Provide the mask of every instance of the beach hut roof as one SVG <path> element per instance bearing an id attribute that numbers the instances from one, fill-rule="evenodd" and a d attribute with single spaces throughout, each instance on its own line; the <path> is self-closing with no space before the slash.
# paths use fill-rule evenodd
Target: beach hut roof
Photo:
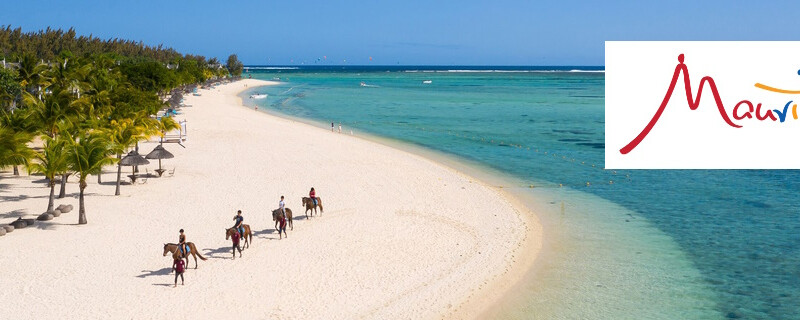
<path id="1" fill-rule="evenodd" d="M 164 149 L 162 145 L 158 145 L 148 154 L 147 154 L 145 158 L 148 159 L 168 159 L 175 158 L 173 157 L 175 156 L 165 149 Z"/>
<path id="2" fill-rule="evenodd" d="M 140 155 L 135 150 L 130 152 L 127 155 L 121 159 L 119 163 L 123 166 L 134 166 L 150 164 L 148 163 L 150 162 Z"/>

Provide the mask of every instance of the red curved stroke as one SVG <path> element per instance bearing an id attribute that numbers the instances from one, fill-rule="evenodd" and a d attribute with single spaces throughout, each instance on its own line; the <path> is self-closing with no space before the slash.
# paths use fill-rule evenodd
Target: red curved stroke
<path id="1" fill-rule="evenodd" d="M 684 55 L 680 54 L 678 58 L 679 63 L 676 67 L 669 87 L 663 100 L 659 108 L 653 117 L 641 132 L 630 142 L 619 151 L 623 154 L 626 154 L 633 150 L 647 135 L 651 130 L 659 119 L 670 99 L 677 83 L 678 77 L 683 74 L 687 102 L 691 110 L 697 110 L 705 85 L 707 83 L 713 95 L 720 114 L 725 122 L 729 125 L 736 128 L 740 128 L 741 126 L 733 123 L 726 113 L 715 83 L 711 77 L 706 76 L 701 79 L 697 95 L 693 100 L 688 70 L 687 66 L 683 63 L 684 59 Z"/>

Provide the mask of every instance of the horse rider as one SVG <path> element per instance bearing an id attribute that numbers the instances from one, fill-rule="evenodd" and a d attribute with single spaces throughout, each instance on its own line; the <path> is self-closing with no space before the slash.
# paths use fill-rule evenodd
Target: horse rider
<path id="1" fill-rule="evenodd" d="M 314 206 L 317 206 L 317 201 L 315 193 L 315 191 L 314 187 L 311 187 L 309 194 L 309 198 L 313 201 Z"/>
<path id="2" fill-rule="evenodd" d="M 178 247 L 181 252 L 181 256 L 184 257 L 188 254 L 189 249 L 187 245 L 186 244 L 186 236 L 184 232 L 184 229 L 180 229 L 180 233 Z"/>
<path id="3" fill-rule="evenodd" d="M 286 216 L 285 213 L 285 206 L 284 197 L 283 194 L 280 198 L 279 205 L 279 209 L 284 217 Z"/>
<path id="4" fill-rule="evenodd" d="M 235 222 L 234 228 L 239 231 L 240 234 L 244 234 L 244 229 L 242 224 L 243 218 L 241 210 L 239 210 L 238 209 L 237 214 L 233 219 Z"/>

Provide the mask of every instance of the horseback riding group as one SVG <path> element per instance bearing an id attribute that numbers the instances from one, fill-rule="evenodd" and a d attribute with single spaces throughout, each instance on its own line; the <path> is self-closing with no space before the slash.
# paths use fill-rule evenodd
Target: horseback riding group
<path id="1" fill-rule="evenodd" d="M 173 263 L 172 270 L 176 271 L 175 278 L 175 287 L 177 283 L 178 276 L 180 276 L 183 285 L 183 273 L 185 268 L 189 266 L 189 255 L 194 256 L 195 266 L 197 270 L 197 257 L 205 261 L 207 259 L 201 255 L 194 244 L 186 241 L 186 235 L 183 229 L 180 229 L 179 240 L 177 244 L 171 243 L 164 244 L 164 257 L 168 253 L 172 253 Z M 234 260 L 237 249 L 241 259 L 242 253 L 242 248 L 240 245 L 240 240 L 244 240 L 244 247 L 249 249 L 249 245 L 252 240 L 252 232 L 249 224 L 243 224 L 242 210 L 238 210 L 236 216 L 234 216 L 234 227 L 226 229 L 226 240 L 232 239 L 232 252 Z M 273 220 L 280 239 L 287 237 L 286 230 L 287 224 L 293 231 L 292 213 L 291 209 L 285 207 L 284 196 L 280 196 L 279 208 L 272 211 Z M 318 206 L 321 212 L 324 212 L 320 198 L 316 196 L 314 188 L 312 186 L 308 197 L 302 197 L 302 204 L 305 208 L 306 219 L 310 210 L 312 218 L 315 212 Z"/>

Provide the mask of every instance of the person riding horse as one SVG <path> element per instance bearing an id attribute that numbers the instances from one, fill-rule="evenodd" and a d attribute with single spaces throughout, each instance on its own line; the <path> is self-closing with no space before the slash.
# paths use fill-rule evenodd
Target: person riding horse
<path id="1" fill-rule="evenodd" d="M 186 257 L 190 249 L 186 243 L 186 236 L 183 229 L 180 229 L 180 234 L 179 238 L 178 247 L 181 252 L 181 257 L 184 258 Z"/>
<path id="2" fill-rule="evenodd" d="M 314 206 L 317 206 L 317 201 L 315 193 L 315 191 L 314 187 L 311 187 L 311 189 L 309 193 L 309 198 L 311 198 L 314 204 Z"/>
<path id="3" fill-rule="evenodd" d="M 280 197 L 279 206 L 280 211 L 281 209 L 281 214 L 285 216 L 285 207 L 284 196 L 282 196 Z"/>
<path id="4" fill-rule="evenodd" d="M 235 224 L 233 228 L 239 231 L 240 234 L 244 234 L 244 229 L 242 225 L 243 218 L 241 210 L 239 210 L 238 209 L 237 214 L 233 219 L 235 222 Z"/>

